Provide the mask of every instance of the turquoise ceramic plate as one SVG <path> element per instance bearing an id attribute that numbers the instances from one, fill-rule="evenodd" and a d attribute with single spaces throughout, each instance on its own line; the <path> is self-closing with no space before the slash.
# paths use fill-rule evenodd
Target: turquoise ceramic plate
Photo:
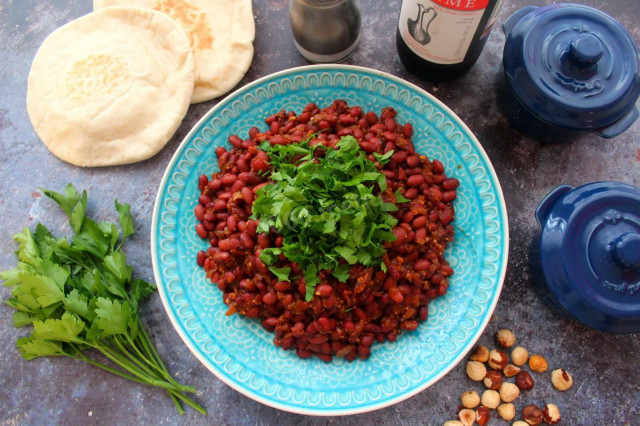
<path id="1" fill-rule="evenodd" d="M 375 70 L 343 65 L 301 67 L 277 73 L 251 83 L 220 102 L 197 123 L 177 150 L 166 171 L 159 188 L 153 216 L 151 241 L 154 272 L 164 306 L 176 330 L 194 355 L 222 381 L 243 394 L 267 405 L 288 411 L 316 415 L 344 415 L 374 410 L 399 402 L 423 390 L 441 378 L 461 360 L 483 331 L 498 300 L 505 274 L 508 250 L 508 228 L 506 211 L 500 185 L 490 162 L 478 141 L 458 117 L 439 101 L 421 89 L 396 77 Z M 199 175 L 217 171 L 215 147 L 226 144 L 230 133 L 245 137 L 252 125 L 266 130 L 264 118 L 283 109 L 299 112 L 310 101 L 323 108 L 337 98 L 379 113 L 383 107 L 390 106 L 398 110 L 398 122 L 411 122 L 415 130 L 413 140 L 418 151 L 443 162 L 448 175 L 458 178 L 461 183 L 455 203 L 456 240 L 448 250 L 448 258 L 455 271 L 447 295 L 429 304 L 429 318 L 417 331 L 401 335 L 395 343 L 374 344 L 369 360 L 349 362 L 339 358 L 328 364 L 317 359 L 302 360 L 292 351 L 285 351 L 273 345 L 273 334 L 264 330 L 258 322 L 238 315 L 226 316 L 221 292 L 205 278 L 203 270 L 196 265 L 196 253 L 208 245 L 196 235 L 193 211 L 199 194 L 197 184 Z"/>

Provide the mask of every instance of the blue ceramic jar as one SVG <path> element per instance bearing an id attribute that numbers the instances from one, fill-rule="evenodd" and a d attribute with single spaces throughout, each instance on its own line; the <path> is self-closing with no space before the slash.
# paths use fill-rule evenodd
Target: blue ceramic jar
<path id="1" fill-rule="evenodd" d="M 622 133 L 638 118 L 638 99 L 640 95 L 640 52 L 634 40 L 625 28 L 612 17 L 596 9 L 581 4 L 561 3 L 540 7 L 526 7 L 516 12 L 507 19 L 503 26 L 506 38 L 503 56 L 504 73 L 509 91 L 534 118 L 548 125 L 564 129 L 594 132 L 605 138 L 612 138 Z"/>
<path id="2" fill-rule="evenodd" d="M 617 333 L 640 333 L 640 189 L 627 184 L 616 182 L 596 182 L 577 187 L 563 185 L 552 191 L 540 204 L 536 211 L 536 218 L 542 229 L 540 240 L 540 264 L 548 289 L 563 309 L 582 323 L 601 331 Z"/>

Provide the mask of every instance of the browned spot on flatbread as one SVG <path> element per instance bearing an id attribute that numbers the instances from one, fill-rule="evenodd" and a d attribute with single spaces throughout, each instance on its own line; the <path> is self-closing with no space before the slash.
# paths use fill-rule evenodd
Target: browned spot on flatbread
<path id="1" fill-rule="evenodd" d="M 190 39 L 192 48 L 200 50 L 205 50 L 211 48 L 213 41 L 212 31 L 206 18 L 206 14 L 196 7 L 188 4 L 182 0 L 160 0 L 154 9 L 164 13 L 181 23 L 182 26 Z"/>

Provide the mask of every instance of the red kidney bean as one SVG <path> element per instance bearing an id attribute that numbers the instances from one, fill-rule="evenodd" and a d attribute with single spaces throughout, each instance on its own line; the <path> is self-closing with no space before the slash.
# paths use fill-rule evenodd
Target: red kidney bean
<path id="1" fill-rule="evenodd" d="M 424 178 L 422 175 L 416 174 L 418 175 L 412 175 L 408 177 L 407 181 L 407 185 L 412 186 L 414 187 L 419 186 L 423 183 L 424 183 Z"/>
<path id="2" fill-rule="evenodd" d="M 429 261 L 425 259 L 421 259 L 414 263 L 413 268 L 414 270 L 419 271 L 423 271 L 428 269 L 431 265 Z"/>
<path id="3" fill-rule="evenodd" d="M 382 135 L 385 140 L 390 141 L 394 141 L 397 139 L 397 135 L 391 131 L 384 131 Z"/>
<path id="4" fill-rule="evenodd" d="M 277 303 L 278 299 L 276 294 L 274 293 L 266 293 L 262 298 L 262 300 L 265 304 L 270 305 Z"/>
<path id="5" fill-rule="evenodd" d="M 456 198 L 456 192 L 452 190 L 447 191 L 443 192 L 442 199 L 443 202 L 448 203 L 454 201 Z"/>
<path id="6" fill-rule="evenodd" d="M 404 197 L 408 199 L 412 200 L 418 196 L 418 190 L 415 188 L 411 188 L 407 190 L 406 190 L 404 194 Z"/>
<path id="7" fill-rule="evenodd" d="M 433 165 L 433 170 L 435 174 L 440 174 L 444 173 L 444 165 L 439 160 L 435 159 L 434 159 L 432 163 Z"/>
<path id="8" fill-rule="evenodd" d="M 378 116 L 372 111 L 368 111 L 370 112 L 367 112 L 365 117 L 368 124 L 371 125 L 372 125 L 378 122 Z"/>
<path id="9" fill-rule="evenodd" d="M 439 218 L 439 220 L 444 226 L 452 221 L 454 217 L 452 209 L 446 209 L 440 213 Z"/>
<path id="10" fill-rule="evenodd" d="M 407 155 L 406 151 L 399 150 L 401 151 L 395 151 L 391 158 L 394 161 L 397 163 L 401 163 L 405 161 L 407 159 Z"/>
<path id="11" fill-rule="evenodd" d="M 241 148 L 242 146 L 242 140 L 236 135 L 232 135 L 228 137 L 228 141 L 230 142 L 233 147 L 237 148 Z"/>
<path id="12" fill-rule="evenodd" d="M 226 222 L 228 229 L 233 232 L 234 231 L 236 231 L 237 227 L 237 221 L 235 217 L 236 216 L 230 215 L 232 216 L 227 217 Z"/>
<path id="13" fill-rule="evenodd" d="M 407 139 L 411 137 L 413 132 L 413 128 L 411 124 L 412 123 L 405 123 L 402 130 L 402 135 Z"/>
<path id="14" fill-rule="evenodd" d="M 199 221 L 203 221 L 204 220 L 205 210 L 204 206 L 201 204 L 197 204 L 194 209 L 194 213 L 196 217 Z"/>
<path id="15" fill-rule="evenodd" d="M 203 224 L 202 223 L 198 223 L 195 227 L 196 233 L 202 238 L 206 238 L 208 237 L 208 233 Z"/>
<path id="16" fill-rule="evenodd" d="M 409 155 L 406 161 L 408 166 L 411 167 L 416 167 L 420 165 L 420 157 L 417 155 Z"/>
<path id="17" fill-rule="evenodd" d="M 197 262 L 198 266 L 204 266 L 205 258 L 206 258 L 206 254 L 203 250 L 199 250 L 197 254 Z"/>
<path id="18" fill-rule="evenodd" d="M 207 186 L 210 190 L 215 191 L 219 190 L 222 186 L 222 182 L 221 180 L 216 178 L 217 179 L 212 179 L 207 185 Z"/>
<path id="19" fill-rule="evenodd" d="M 226 148 L 222 146 L 217 146 L 215 150 L 215 153 L 218 158 L 222 157 L 223 155 L 227 153 Z"/>
<path id="20" fill-rule="evenodd" d="M 399 287 L 393 287 L 389 289 L 389 296 L 391 300 L 395 303 L 399 304 L 403 303 L 404 299 L 404 297 L 402 293 L 398 288 Z"/>
<path id="21" fill-rule="evenodd" d="M 247 249 L 250 250 L 254 248 L 255 244 L 254 240 L 246 233 L 244 231 L 242 234 L 241 232 L 239 239 L 242 246 Z"/>
<path id="22" fill-rule="evenodd" d="M 452 191 L 458 188 L 459 184 L 459 181 L 455 178 L 448 178 L 442 182 L 442 186 L 445 191 Z"/>

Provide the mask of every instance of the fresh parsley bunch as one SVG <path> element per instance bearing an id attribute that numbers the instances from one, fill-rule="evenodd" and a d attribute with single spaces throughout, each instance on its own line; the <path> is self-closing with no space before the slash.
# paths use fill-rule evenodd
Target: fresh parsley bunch
<path id="1" fill-rule="evenodd" d="M 349 279 L 349 266 L 357 263 L 367 266 L 379 265 L 384 271 L 385 265 L 380 258 L 386 251 L 382 243 L 395 240 L 392 230 L 398 221 L 388 212 L 397 210 L 397 205 L 382 200 L 379 194 L 374 193 L 376 186 L 381 193 L 387 189 L 386 178 L 366 156 L 353 136 L 345 136 L 339 141 L 335 149 L 328 149 L 321 144 L 310 146 L 310 138 L 295 144 L 271 146 L 267 141 L 260 147 L 269 154 L 272 170 L 270 177 L 274 182 L 265 186 L 258 191 L 252 209 L 254 219 L 259 219 L 258 232 L 267 233 L 273 228 L 283 239 L 283 248 L 268 248 L 262 251 L 260 258 L 280 280 L 289 281 L 290 267 L 276 267 L 278 256 L 282 253 L 290 260 L 297 263 L 303 271 L 306 285 L 305 300 L 310 301 L 319 282 L 318 271 L 329 270 L 341 283 Z M 393 150 L 384 155 L 376 154 L 376 159 L 382 163 L 388 162 Z"/>
<path id="2" fill-rule="evenodd" d="M 65 238 L 55 238 L 43 224 L 38 224 L 33 233 L 27 227 L 13 237 L 19 243 L 17 267 L 0 273 L 5 286 L 12 287 L 10 298 L 4 302 L 15 309 L 13 320 L 16 327 L 33 325 L 31 335 L 17 339 L 17 346 L 23 357 L 29 360 L 44 356 L 64 356 L 87 362 L 109 372 L 133 381 L 163 388 L 168 392 L 179 412 L 183 414 L 182 401 L 204 415 L 207 411 L 185 394 L 195 392 L 193 387 L 181 385 L 172 378 L 142 325 L 138 316 L 139 302 L 149 296 L 156 288 L 154 284 L 132 277 L 132 267 L 128 265 L 122 247 L 125 240 L 135 232 L 129 205 L 115 202 L 121 233 L 115 223 L 96 222 L 85 216 L 87 205 L 87 191 L 80 193 L 69 183 L 63 194 L 43 189 L 44 194 L 55 201 L 69 217 L 69 222 L 75 234 L 70 242 Z M 98 352 L 112 362 L 112 366 L 103 363 L 96 356 Z"/>

